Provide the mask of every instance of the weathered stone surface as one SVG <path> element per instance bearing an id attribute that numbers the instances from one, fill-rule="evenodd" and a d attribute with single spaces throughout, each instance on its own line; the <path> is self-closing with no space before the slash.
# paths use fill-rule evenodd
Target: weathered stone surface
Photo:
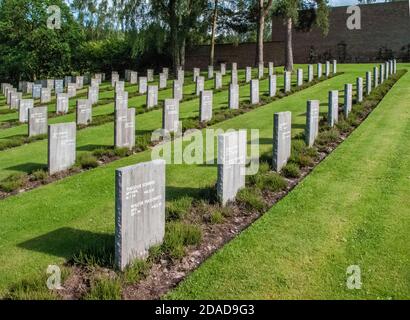
<path id="1" fill-rule="evenodd" d="M 344 91 L 344 106 L 343 111 L 344 109 L 344 115 L 346 119 L 347 119 L 349 115 L 352 110 L 352 97 L 353 85 L 351 84 L 345 84 Z"/>
<path id="2" fill-rule="evenodd" d="M 35 84 L 33 85 L 32 98 L 35 99 L 39 99 L 41 96 L 41 91 L 42 87 L 41 84 Z"/>
<path id="3" fill-rule="evenodd" d="M 124 71 L 124 77 L 125 81 L 129 82 L 130 80 L 131 70 L 127 69 Z"/>
<path id="4" fill-rule="evenodd" d="M 66 88 L 68 85 L 69 84 L 73 83 L 72 82 L 72 77 L 70 76 L 65 76 L 64 79 L 64 84 Z"/>
<path id="5" fill-rule="evenodd" d="M 19 122 L 23 123 L 28 122 L 28 110 L 34 107 L 34 100 L 32 99 L 20 99 L 19 102 L 18 110 L 19 112 Z"/>
<path id="6" fill-rule="evenodd" d="M 322 76 L 322 65 L 323 64 L 319 63 L 317 65 L 317 77 L 320 79 Z"/>
<path id="7" fill-rule="evenodd" d="M 233 69 L 231 72 L 231 83 L 236 84 L 238 84 L 238 78 L 237 69 Z"/>
<path id="8" fill-rule="evenodd" d="M 10 97 L 10 109 L 18 109 L 19 102 L 22 98 L 22 92 L 11 92 Z"/>
<path id="9" fill-rule="evenodd" d="M 89 100 L 87 99 L 79 99 L 77 100 L 76 109 L 76 121 L 77 125 L 87 125 L 91 123 L 92 121 L 92 106 Z"/>
<path id="10" fill-rule="evenodd" d="M 139 77 L 139 86 L 138 84 L 139 89 L 139 93 L 142 94 L 146 93 L 147 92 L 148 82 L 146 77 Z"/>
<path id="11" fill-rule="evenodd" d="M 252 79 L 252 67 L 246 67 L 245 75 L 245 79 L 246 83 L 249 83 Z"/>
<path id="12" fill-rule="evenodd" d="M 332 90 L 334 91 L 329 91 L 328 106 L 328 124 L 331 128 L 332 127 L 338 122 L 338 96 L 339 92 L 336 90 Z"/>
<path id="13" fill-rule="evenodd" d="M 385 80 L 385 71 L 384 66 L 382 63 L 380 66 L 380 77 L 379 75 L 380 84 L 383 84 Z"/>
<path id="14" fill-rule="evenodd" d="M 306 125 L 305 130 L 305 142 L 308 147 L 312 147 L 314 144 L 316 138 L 317 138 L 319 131 L 319 125 L 320 105 L 320 101 L 318 100 L 309 100 L 307 103 Z"/>
<path id="15" fill-rule="evenodd" d="M 122 92 L 115 93 L 115 109 L 128 109 L 128 92 L 126 91 Z"/>
<path id="16" fill-rule="evenodd" d="M 253 104 L 257 104 L 260 102 L 259 89 L 259 80 L 255 79 L 252 79 L 250 83 L 250 101 L 253 106 Z"/>
<path id="17" fill-rule="evenodd" d="M 88 87 L 88 99 L 92 105 L 96 104 L 98 103 L 99 95 L 99 86 L 97 85 L 93 85 Z"/>
<path id="18" fill-rule="evenodd" d="M 24 92 L 24 93 L 31 94 L 32 94 L 33 90 L 33 87 L 34 83 L 32 82 L 27 82 L 26 84 L 26 88 Z"/>
<path id="19" fill-rule="evenodd" d="M 217 90 L 221 89 L 222 87 L 222 74 L 219 72 L 215 72 L 214 85 L 214 89 Z"/>
<path id="20" fill-rule="evenodd" d="M 82 89 L 84 84 L 84 77 L 82 76 L 76 76 L 76 88 L 78 89 Z"/>
<path id="21" fill-rule="evenodd" d="M 36 107 L 34 108 L 29 108 L 28 111 L 28 123 L 29 121 L 28 129 L 28 133 L 29 137 L 45 134 L 47 133 L 47 107 Z"/>
<path id="22" fill-rule="evenodd" d="M 14 93 L 14 100 L 16 97 L 15 93 L 16 95 L 17 90 L 16 88 L 10 87 L 11 88 L 6 88 L 6 103 L 10 106 L 11 104 L 12 96 Z"/>
<path id="23" fill-rule="evenodd" d="M 330 62 L 328 61 L 326 61 L 325 72 L 326 77 L 328 77 L 330 74 Z"/>
<path id="24" fill-rule="evenodd" d="M 388 62 L 385 62 L 385 80 L 389 79 L 390 71 L 390 66 Z"/>
<path id="25" fill-rule="evenodd" d="M 47 88 L 42 88 L 41 91 L 41 103 L 46 103 L 51 102 L 51 89 Z"/>
<path id="26" fill-rule="evenodd" d="M 69 169 L 75 163 L 76 159 L 76 124 L 72 122 L 73 123 L 66 123 L 52 124 L 48 126 L 48 170 L 50 175 Z"/>
<path id="27" fill-rule="evenodd" d="M 138 72 L 134 71 L 130 71 L 130 76 L 129 74 L 130 80 L 128 81 L 132 84 L 137 84 L 138 82 Z"/>
<path id="28" fill-rule="evenodd" d="M 239 107 L 239 85 L 237 84 L 230 84 L 229 91 L 229 108 L 232 109 L 238 109 Z"/>
<path id="29" fill-rule="evenodd" d="M 56 99 L 56 113 L 59 114 L 65 114 L 68 112 L 69 106 L 69 98 L 68 94 L 64 93 L 58 93 Z"/>
<path id="30" fill-rule="evenodd" d="M 286 93 L 290 91 L 291 89 L 291 76 L 292 76 L 291 72 L 287 71 L 285 71 L 284 74 L 284 92 Z"/>
<path id="31" fill-rule="evenodd" d="M 115 87 L 115 84 L 118 80 L 119 82 L 119 75 L 118 73 L 113 71 L 111 75 L 111 86 L 114 87 Z"/>
<path id="32" fill-rule="evenodd" d="M 162 70 L 162 72 L 165 76 L 168 81 L 169 75 L 169 68 L 165 67 L 163 67 Z"/>
<path id="33" fill-rule="evenodd" d="M 116 81 L 115 84 L 115 92 L 120 92 L 125 91 L 125 82 L 123 81 Z"/>
<path id="34" fill-rule="evenodd" d="M 270 97 L 274 97 L 276 95 L 277 87 L 277 76 L 275 75 L 270 75 L 269 78 L 269 95 Z"/>
<path id="35" fill-rule="evenodd" d="M 150 82 L 154 81 L 154 70 L 152 69 L 147 69 L 147 74 L 146 72 L 147 77 L 147 81 Z"/>
<path id="36" fill-rule="evenodd" d="M 273 168 L 275 172 L 280 172 L 287 162 L 291 154 L 291 112 L 280 112 L 274 114 L 273 121 Z"/>
<path id="37" fill-rule="evenodd" d="M 169 133 L 173 132 L 177 132 L 179 127 L 179 100 L 177 99 L 165 99 L 164 103 L 163 114 L 163 129 L 168 131 Z"/>
<path id="38" fill-rule="evenodd" d="M 258 79 L 262 79 L 264 76 L 264 65 L 263 63 L 259 63 L 258 66 Z"/>
<path id="39" fill-rule="evenodd" d="M 237 71 L 237 63 L 235 62 L 234 61 L 231 65 L 231 70 L 233 71 Z"/>
<path id="40" fill-rule="evenodd" d="M 46 82 L 46 87 L 50 89 L 51 90 L 55 89 L 54 88 L 54 81 L 56 80 L 52 79 L 47 79 Z"/>
<path id="41" fill-rule="evenodd" d="M 303 85 L 303 69 L 298 69 L 297 72 L 297 86 L 299 86 L 299 87 Z"/>
<path id="42" fill-rule="evenodd" d="M 220 71 L 222 75 L 222 76 L 226 75 L 226 65 L 225 63 L 221 63 L 220 66 Z"/>
<path id="43" fill-rule="evenodd" d="M 358 103 L 361 103 L 363 100 L 363 78 L 359 77 L 356 80 L 356 98 Z"/>
<path id="44" fill-rule="evenodd" d="M 378 67 L 374 67 L 373 70 L 373 79 L 374 87 L 376 88 L 379 84 L 379 74 Z"/>
<path id="45" fill-rule="evenodd" d="M 159 76 L 159 88 L 162 89 L 166 88 L 167 86 L 167 78 L 165 74 L 164 73 L 160 73 Z"/>
<path id="46" fill-rule="evenodd" d="M 180 82 L 179 80 L 174 80 L 173 83 L 173 97 L 174 99 L 178 99 L 180 102 L 183 98 L 183 86 Z"/>
<path id="47" fill-rule="evenodd" d="M 114 143 L 115 147 L 120 148 L 125 148 L 132 149 L 135 145 L 135 108 L 130 108 L 128 109 L 124 108 L 120 108 L 115 110 L 115 114 L 114 137 Z"/>
<path id="48" fill-rule="evenodd" d="M 198 76 L 196 79 L 196 95 L 199 96 L 200 94 L 204 89 L 205 85 L 204 86 L 205 78 L 202 76 Z"/>
<path id="49" fill-rule="evenodd" d="M 337 72 L 337 60 L 333 60 L 333 74 L 336 74 Z"/>
<path id="50" fill-rule="evenodd" d="M 69 98 L 77 96 L 76 95 L 76 85 L 71 83 L 67 85 L 67 93 Z"/>
<path id="51" fill-rule="evenodd" d="M 158 104 L 158 86 L 156 85 L 150 85 L 148 87 L 146 99 L 146 104 L 147 108 L 152 108 L 157 106 Z"/>
<path id="52" fill-rule="evenodd" d="M 393 73 L 396 74 L 397 72 L 397 61 L 395 58 L 393 61 Z"/>
<path id="53" fill-rule="evenodd" d="M 136 259 L 143 259 L 147 257 L 149 250 L 152 246 L 161 244 L 163 240 L 165 232 L 165 181 L 166 177 L 165 170 L 166 164 L 164 160 L 153 160 L 153 161 L 141 163 L 132 166 L 121 168 L 116 170 L 115 177 L 116 184 L 115 191 L 116 196 L 115 223 L 115 264 L 118 269 L 123 270 Z"/>
<path id="54" fill-rule="evenodd" d="M 200 68 L 194 68 L 193 71 L 193 82 L 196 82 L 198 77 L 200 76 Z"/>
<path id="55" fill-rule="evenodd" d="M 269 62 L 268 65 L 268 75 L 273 75 L 275 73 L 274 68 L 274 64 L 273 62 Z"/>
<path id="56" fill-rule="evenodd" d="M 208 79 L 212 79 L 214 76 L 214 67 L 212 66 L 208 66 Z"/>
<path id="57" fill-rule="evenodd" d="M 182 85 L 183 87 L 185 78 L 184 71 L 184 70 L 178 70 L 177 75 L 177 79 Z"/>
<path id="58" fill-rule="evenodd" d="M 218 135 L 218 164 L 217 193 L 218 198 L 222 205 L 226 205 L 230 201 L 234 201 L 239 190 L 245 186 L 245 175 L 246 153 L 246 130 L 240 130 L 238 131 L 230 132 Z"/>
<path id="59" fill-rule="evenodd" d="M 54 81 L 54 90 L 56 94 L 59 93 L 63 93 L 64 91 L 64 80 L 62 79 L 57 79 L 55 80 Z"/>
<path id="60" fill-rule="evenodd" d="M 308 81 L 309 83 L 313 81 L 314 77 L 313 65 L 310 64 L 308 67 Z"/>
<path id="61" fill-rule="evenodd" d="M 205 91 L 201 91 L 200 96 L 200 113 L 199 111 L 200 116 L 199 118 L 201 122 L 205 122 L 211 120 L 212 118 L 213 97 L 213 92 L 210 90 L 203 90 Z"/>
<path id="62" fill-rule="evenodd" d="M 366 95 L 369 95 L 371 93 L 372 89 L 372 73 L 370 72 L 366 72 Z"/>

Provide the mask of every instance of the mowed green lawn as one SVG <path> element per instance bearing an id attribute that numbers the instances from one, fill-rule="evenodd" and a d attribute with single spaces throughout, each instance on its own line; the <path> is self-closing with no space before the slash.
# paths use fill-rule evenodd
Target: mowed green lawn
<path id="1" fill-rule="evenodd" d="M 333 153 L 312 172 L 300 185 L 249 228 L 210 258 L 173 291 L 167 298 L 172 299 L 410 299 L 410 199 L 409 195 L 410 187 L 410 76 L 408 72 L 396 85 L 364 123 Z M 360 266 L 363 288 L 351 290 L 346 287 L 346 272 L 349 265 Z"/>
<path id="2" fill-rule="evenodd" d="M 13 283 L 22 279 L 43 275 L 48 264 L 60 264 L 84 247 L 100 244 L 107 240 L 114 241 L 114 172 L 116 168 L 150 160 L 150 152 L 147 151 L 65 179 L 19 195 L 8 198 L 0 202 L 0 293 Z M 370 70 L 373 65 L 345 65 L 338 68 L 346 73 L 300 92 L 219 124 L 216 126 L 224 129 L 235 128 L 260 129 L 262 152 L 271 150 L 273 112 L 292 111 L 293 136 L 303 130 L 305 122 L 306 99 L 320 99 L 323 103 L 320 111 L 327 112 L 327 90 L 337 89 L 341 90 L 346 82 L 352 83 L 358 75 L 364 76 L 365 71 Z M 216 167 L 201 165 L 167 165 L 167 200 L 175 199 L 185 195 L 198 196 L 203 189 L 213 185 L 216 180 Z M 84 143 L 93 143 L 97 138 L 91 135 L 89 142 L 84 135 Z M 26 154 L 26 162 L 30 161 L 36 154 Z M 226 104 L 227 92 L 220 99 Z M 197 113 L 197 101 L 194 109 L 188 112 Z M 158 128 L 159 118 L 153 120 Z M 111 134 L 113 128 L 105 127 Z M 92 132 L 93 127 L 82 132 Z M 13 152 L 14 148 L 3 153 Z"/>

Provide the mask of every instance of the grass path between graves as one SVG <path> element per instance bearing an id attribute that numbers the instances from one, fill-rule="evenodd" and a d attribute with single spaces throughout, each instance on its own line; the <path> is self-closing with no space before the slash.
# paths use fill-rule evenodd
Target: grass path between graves
<path id="1" fill-rule="evenodd" d="M 410 105 L 410 74 L 407 73 L 393 88 L 364 123 L 296 188 L 265 215 L 203 264 L 169 295 L 169 299 L 410 299 L 410 255 L 409 251 L 410 231 Z M 359 265 L 362 278 L 362 290 L 349 290 L 346 286 L 346 268 L 351 265 Z"/>
<path id="2" fill-rule="evenodd" d="M 0 203 L 0 295 L 12 284 L 23 279 L 37 278 L 45 274 L 47 265 L 62 263 L 84 248 L 107 241 L 114 241 L 114 172 L 116 168 L 150 160 L 150 152 L 146 151 L 111 163 L 105 166 L 81 173 L 31 191 L 4 199 Z M 346 73 L 312 87 L 271 103 L 245 114 L 218 124 L 217 128 L 230 129 L 260 129 L 261 152 L 272 150 L 272 120 L 274 112 L 285 111 L 292 111 L 292 134 L 295 135 L 304 129 L 305 119 L 306 101 L 310 99 L 318 99 L 322 100 L 321 112 L 327 112 L 327 92 L 332 89 L 342 89 L 345 82 L 353 82 L 356 77 L 371 69 L 373 65 L 340 65 L 339 70 Z M 197 165 L 167 165 L 167 201 L 186 196 L 198 197 L 203 189 L 211 186 L 216 182 L 217 172 L 215 166 Z M 93 142 L 95 138 L 90 134 L 88 142 L 86 135 L 82 138 L 87 145 Z M 26 162 L 31 160 L 35 155 L 25 153 Z M 83 131 L 91 132 L 96 128 L 91 128 Z M 113 132 L 110 127 L 104 129 Z M 227 99 L 227 95 L 221 98 Z"/>

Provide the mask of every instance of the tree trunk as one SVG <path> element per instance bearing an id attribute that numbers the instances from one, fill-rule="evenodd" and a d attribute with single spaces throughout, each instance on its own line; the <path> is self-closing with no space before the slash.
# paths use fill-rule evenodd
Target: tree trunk
<path id="1" fill-rule="evenodd" d="M 293 71 L 293 53 L 292 34 L 292 24 L 293 26 L 292 18 L 287 18 L 286 25 L 287 28 L 286 33 L 286 42 L 285 61 L 285 70 L 288 71 Z"/>
<path id="2" fill-rule="evenodd" d="M 217 11 L 218 5 L 218 0 L 214 0 L 214 8 L 212 24 L 211 44 L 210 50 L 210 54 L 209 65 L 213 66 L 214 65 L 215 49 L 215 38 L 217 23 L 217 19 L 218 9 Z"/>
<path id="3" fill-rule="evenodd" d="M 174 74 L 177 75 L 178 69 L 180 65 L 180 57 L 178 41 L 178 23 L 175 11 L 176 11 L 176 4 L 175 0 L 170 0 L 169 5 L 170 30 L 171 52 L 172 53 L 173 67 Z"/>
<path id="4" fill-rule="evenodd" d="M 260 64 L 258 63 L 263 63 L 264 57 L 264 35 L 265 15 L 264 4 L 264 0 L 259 0 L 258 3 L 258 15 L 257 36 L 257 44 L 255 62 L 256 66 Z"/>
<path id="5" fill-rule="evenodd" d="M 184 70 L 185 68 L 185 55 L 186 41 L 185 36 L 181 43 L 180 50 L 180 67 L 181 65 Z"/>

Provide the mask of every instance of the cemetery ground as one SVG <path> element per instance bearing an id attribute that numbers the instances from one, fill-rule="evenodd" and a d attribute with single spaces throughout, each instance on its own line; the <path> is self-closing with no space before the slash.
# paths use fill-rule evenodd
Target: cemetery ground
<path id="1" fill-rule="evenodd" d="M 409 259 L 405 251 L 409 221 L 405 214 L 409 203 L 405 193 L 409 186 L 408 167 L 409 110 L 406 105 L 410 94 L 406 90 L 410 83 L 410 77 L 407 73 L 391 90 L 381 104 L 361 126 L 328 158 L 321 164 L 294 190 L 251 227 L 220 251 L 189 277 L 170 297 L 175 298 L 266 298 L 288 297 L 301 298 L 366 298 L 370 297 L 391 298 L 409 297 L 409 273 L 404 268 Z M 33 281 L 41 277 L 48 264 L 61 265 L 84 249 L 114 242 L 114 169 L 149 160 L 151 151 L 145 151 L 21 194 L 1 200 L 0 293 L 5 295 L 12 285 L 24 280 Z M 342 90 L 344 83 L 354 83 L 357 76 L 364 76 L 364 72 L 371 69 L 372 65 L 338 65 L 343 74 L 234 118 L 220 123 L 215 127 L 260 129 L 261 153 L 271 151 L 273 112 L 292 111 L 292 135 L 296 136 L 304 130 L 306 101 L 312 99 L 320 99 L 322 113 L 326 112 L 327 92 L 332 89 Z M 214 186 L 216 179 L 216 166 L 170 165 L 167 169 L 167 201 L 174 201 L 186 197 L 197 199 Z M 44 167 L 46 162 L 45 141 L 39 141 L 0 152 L 2 178 L 14 172 L 31 170 L 35 167 Z M 79 131 L 78 151 L 89 152 L 94 146 L 112 145 L 113 124 L 105 124 Z M 345 290 L 345 269 L 350 264 L 362 265 L 364 288 L 353 292 Z M 137 130 L 154 130 L 160 125 L 160 110 L 137 116 Z M 197 115 L 198 99 L 181 103 L 181 117 Z M 214 101 L 214 109 L 226 104 L 227 92 L 223 90 Z M 245 100 L 250 88 L 243 86 L 240 97 Z M 21 126 L 6 129 L 19 134 Z M 400 70 L 409 65 L 399 65 Z"/>

